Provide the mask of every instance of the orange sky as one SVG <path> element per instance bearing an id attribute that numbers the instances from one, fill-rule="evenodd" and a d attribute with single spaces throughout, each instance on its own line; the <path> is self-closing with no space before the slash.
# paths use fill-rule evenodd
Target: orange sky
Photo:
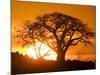
<path id="1" fill-rule="evenodd" d="M 12 0 L 12 48 L 13 50 L 11 51 L 14 51 L 15 48 L 19 48 L 20 46 L 16 41 L 15 34 L 16 36 L 14 28 L 20 26 L 23 22 L 25 20 L 33 20 L 34 22 L 34 18 L 39 15 L 42 15 L 46 13 L 58 12 L 73 16 L 74 17 L 78 18 L 88 25 L 90 27 L 88 28 L 93 28 L 95 31 L 96 21 L 96 7 L 94 6 L 89 6 L 79 5 L 63 4 L 46 3 L 30 2 L 18 2 L 17 0 L 17 2 L 14 0 Z M 95 39 L 92 39 L 93 44 L 92 46 L 84 47 L 82 44 L 80 47 L 80 45 L 77 47 L 71 47 L 68 51 L 66 57 L 70 56 L 69 57 L 72 55 L 72 56 L 76 56 L 77 57 L 79 53 L 81 56 L 80 58 L 83 59 L 87 60 L 88 58 L 92 60 L 95 60 Z M 84 55 L 85 56 L 84 58 L 82 57 Z"/>

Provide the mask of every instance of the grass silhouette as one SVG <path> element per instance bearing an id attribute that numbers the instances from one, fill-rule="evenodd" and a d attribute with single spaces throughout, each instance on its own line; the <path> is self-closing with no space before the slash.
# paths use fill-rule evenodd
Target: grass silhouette
<path id="1" fill-rule="evenodd" d="M 96 67 L 95 62 L 91 61 L 82 61 L 76 60 L 70 61 L 72 60 L 67 60 L 67 61 L 63 63 L 59 63 L 58 61 L 49 60 L 45 60 L 41 58 L 41 59 L 36 60 L 26 55 L 27 56 L 23 56 L 23 55 L 18 53 L 17 51 L 16 53 L 12 53 L 12 63 L 11 68 L 12 66 L 12 72 L 11 70 L 12 74 L 20 74 L 35 73 L 50 72 L 61 71 L 65 71 L 80 70 L 95 69 Z"/>

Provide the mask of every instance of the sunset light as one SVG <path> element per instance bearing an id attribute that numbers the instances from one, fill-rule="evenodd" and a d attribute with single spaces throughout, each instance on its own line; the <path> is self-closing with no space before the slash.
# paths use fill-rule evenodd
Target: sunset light
<path id="1" fill-rule="evenodd" d="M 42 44 L 40 50 L 38 50 L 39 46 L 40 46 L 41 42 L 38 42 L 35 44 L 36 48 L 34 50 L 34 46 L 31 45 L 27 50 L 27 55 L 35 59 L 39 59 L 37 58 L 42 57 L 46 60 L 56 60 L 57 58 L 57 54 L 51 49 L 46 45 L 44 44 Z"/>
<path id="2" fill-rule="evenodd" d="M 12 7 L 11 14 L 11 22 L 12 26 L 11 31 L 11 57 L 11 70 L 12 70 L 11 74 L 21 74 L 38 73 L 49 72 L 66 71 L 79 70 L 83 70 L 96 69 L 96 6 L 73 4 L 64 4 L 54 3 L 38 2 L 34 2 L 20 1 L 12 0 L 11 3 L 11 9 Z"/>
<path id="3" fill-rule="evenodd" d="M 35 59 L 37 59 L 35 51 L 33 48 L 33 46 L 31 46 L 28 48 L 27 55 Z"/>

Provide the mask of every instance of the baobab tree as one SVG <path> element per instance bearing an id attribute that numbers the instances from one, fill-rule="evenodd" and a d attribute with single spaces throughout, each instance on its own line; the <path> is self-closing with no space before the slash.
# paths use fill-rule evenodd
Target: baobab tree
<path id="1" fill-rule="evenodd" d="M 45 14 L 41 16 L 35 17 L 37 18 L 33 21 L 35 22 L 28 21 L 27 20 L 24 24 L 23 30 L 19 31 L 21 38 L 24 40 L 25 44 L 31 44 L 31 45 L 37 42 L 38 41 L 43 43 L 47 45 L 53 50 L 57 53 L 57 60 L 60 62 L 64 62 L 65 60 L 65 55 L 68 50 L 69 47 L 72 46 L 76 46 L 80 43 L 78 42 L 82 43 L 87 44 L 85 43 L 90 43 L 89 38 L 90 37 L 94 36 L 95 33 L 89 29 L 88 30 L 88 26 L 81 21 L 81 20 L 71 16 L 56 12 L 49 14 Z"/>

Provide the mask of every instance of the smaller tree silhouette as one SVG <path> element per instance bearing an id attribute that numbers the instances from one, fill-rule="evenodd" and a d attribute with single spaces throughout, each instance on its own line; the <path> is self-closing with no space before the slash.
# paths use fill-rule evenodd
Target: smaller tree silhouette
<path id="1" fill-rule="evenodd" d="M 60 13 L 54 12 L 56 13 L 46 14 L 42 15 L 44 16 L 38 16 L 34 22 L 28 21 L 25 22 L 24 25 L 23 29 L 17 32 L 19 32 L 18 34 L 24 42 L 24 45 L 30 44 L 32 45 L 37 42 L 38 42 L 38 41 L 43 43 L 47 45 L 57 53 L 57 60 L 62 63 L 63 62 L 65 61 L 65 55 L 68 50 L 69 47 L 72 46 L 76 46 L 80 43 L 78 42 L 86 44 L 87 43 L 92 43 L 88 40 L 91 39 L 88 37 L 93 37 L 95 33 L 90 29 L 89 30 L 86 24 L 85 24 L 80 20 L 71 16 Z"/>
<path id="2" fill-rule="evenodd" d="M 41 54 L 41 51 L 47 48 L 43 48 L 44 44 L 41 42 L 37 42 L 39 43 L 34 43 L 36 44 L 32 45 L 34 51 L 35 49 L 35 53 L 38 60 L 40 59 L 44 59 L 45 56 L 49 56 L 49 51 L 50 53 L 51 49 L 48 49 L 45 53 Z"/>

